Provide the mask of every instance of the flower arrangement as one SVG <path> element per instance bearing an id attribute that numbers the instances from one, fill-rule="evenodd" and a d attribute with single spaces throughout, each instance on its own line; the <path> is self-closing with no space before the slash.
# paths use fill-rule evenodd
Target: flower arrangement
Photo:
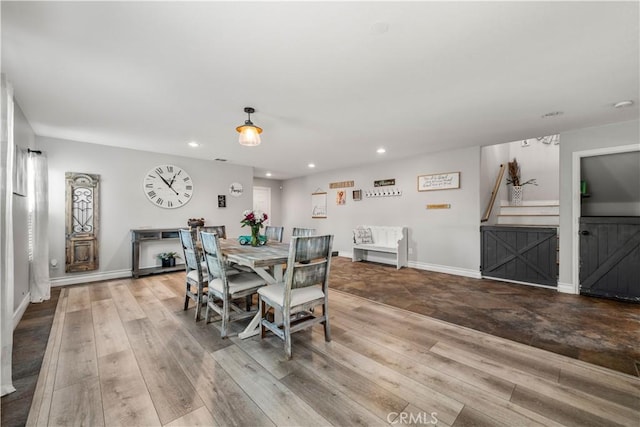
<path id="1" fill-rule="evenodd" d="M 262 228 L 264 223 L 268 218 L 267 214 L 261 211 L 247 210 L 242 213 L 244 218 L 240 221 L 243 227 L 248 225 L 251 229 L 251 246 L 260 246 L 260 240 L 259 236 L 260 228 Z"/>
<path id="2" fill-rule="evenodd" d="M 241 221 L 242 227 L 247 226 L 253 227 L 257 226 L 262 229 L 264 223 L 268 218 L 267 214 L 261 211 L 245 210 L 243 213 L 244 218 Z"/>
<path id="3" fill-rule="evenodd" d="M 507 185 L 513 185 L 514 187 L 523 186 L 529 184 L 538 186 L 536 179 L 531 179 L 521 183 L 520 172 L 520 167 L 515 158 L 514 157 L 513 162 L 508 162 L 508 170 L 509 176 L 507 179 Z"/>

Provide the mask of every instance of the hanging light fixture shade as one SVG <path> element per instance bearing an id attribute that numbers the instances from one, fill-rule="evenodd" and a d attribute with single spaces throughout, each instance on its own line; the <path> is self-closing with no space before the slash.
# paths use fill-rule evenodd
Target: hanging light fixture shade
<path id="1" fill-rule="evenodd" d="M 252 123 L 250 119 L 250 115 L 255 112 L 254 108 L 250 107 L 245 107 L 244 110 L 248 115 L 248 119 L 245 121 L 244 125 L 239 126 L 235 129 L 240 133 L 239 140 L 239 144 L 247 146 L 258 146 L 261 142 L 260 133 L 262 133 L 262 129 L 256 126 Z"/>

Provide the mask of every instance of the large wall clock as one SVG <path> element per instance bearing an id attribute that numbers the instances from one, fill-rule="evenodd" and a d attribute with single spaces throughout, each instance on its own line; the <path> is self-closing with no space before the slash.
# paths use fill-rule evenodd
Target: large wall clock
<path id="1" fill-rule="evenodd" d="M 143 188 L 146 196 L 150 202 L 159 207 L 171 209 L 180 207 L 188 203 L 192 196 L 193 192 L 193 183 L 191 178 L 187 172 L 181 168 L 173 165 L 160 165 L 148 171 L 145 176 L 143 182 Z"/>

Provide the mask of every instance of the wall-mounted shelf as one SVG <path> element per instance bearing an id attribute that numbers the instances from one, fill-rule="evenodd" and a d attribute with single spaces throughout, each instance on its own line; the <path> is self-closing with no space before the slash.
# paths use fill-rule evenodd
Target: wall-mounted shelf
<path id="1" fill-rule="evenodd" d="M 151 241 L 165 240 L 174 241 L 179 239 L 179 232 L 180 228 L 172 228 L 170 229 L 132 229 L 132 276 L 135 278 L 142 276 L 153 274 L 184 270 L 184 265 L 180 264 L 170 267 L 164 267 L 158 266 L 140 269 L 139 265 L 140 251 L 140 247 L 144 242 Z"/>

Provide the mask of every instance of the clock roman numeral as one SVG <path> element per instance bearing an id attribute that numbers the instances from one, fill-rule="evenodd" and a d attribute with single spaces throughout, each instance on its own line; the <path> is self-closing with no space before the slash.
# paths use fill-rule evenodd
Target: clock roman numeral
<path id="1" fill-rule="evenodd" d="M 173 166 L 167 166 L 167 171 L 169 172 L 173 172 Z"/>
<path id="2" fill-rule="evenodd" d="M 152 198 L 152 199 L 156 197 L 158 195 L 154 192 L 156 191 L 150 191 L 146 194 L 150 195 L 148 196 Z"/>
<path id="3" fill-rule="evenodd" d="M 185 197 L 189 198 L 190 196 L 190 194 L 185 192 L 183 195 Z"/>
<path id="4" fill-rule="evenodd" d="M 184 202 L 180 199 L 178 199 L 178 202 L 182 205 Z"/>
<path id="5" fill-rule="evenodd" d="M 155 169 L 156 173 L 161 174 L 162 174 L 163 171 L 161 167 L 159 167 Z"/>
<path id="6" fill-rule="evenodd" d="M 185 182 L 186 182 L 190 181 L 190 177 L 186 177 L 182 180 Z"/>
<path id="7" fill-rule="evenodd" d="M 188 185 L 184 188 L 187 190 L 192 190 L 193 186 L 192 188 L 192 185 Z"/>
<path id="8" fill-rule="evenodd" d="M 169 202 L 168 200 L 167 205 L 169 208 L 173 207 L 173 204 L 170 200 Z"/>
<path id="9" fill-rule="evenodd" d="M 144 185 L 146 186 L 144 187 L 148 188 L 152 188 L 154 187 L 153 183 L 148 183 Z"/>
<path id="10" fill-rule="evenodd" d="M 164 201 L 163 199 L 159 197 L 156 202 L 158 205 L 162 205 Z"/>

